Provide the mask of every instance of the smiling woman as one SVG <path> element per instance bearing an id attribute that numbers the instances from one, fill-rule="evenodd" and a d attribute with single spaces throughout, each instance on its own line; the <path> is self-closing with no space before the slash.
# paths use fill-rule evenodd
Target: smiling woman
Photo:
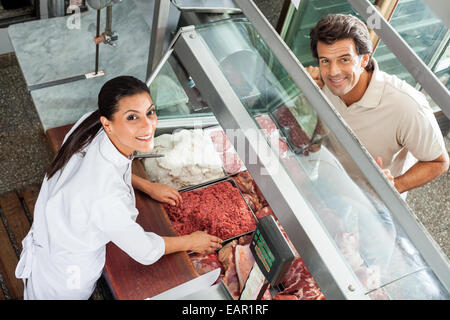
<path id="1" fill-rule="evenodd" d="M 106 244 L 111 241 L 139 263 L 147 265 L 156 262 L 164 254 L 188 250 L 201 253 L 211 252 L 221 247 L 219 238 L 200 231 L 179 237 L 163 237 L 151 232 L 146 232 L 136 222 L 138 212 L 135 205 L 134 187 L 150 195 L 153 199 L 173 205 L 178 205 L 182 199 L 176 189 L 165 185 L 157 184 L 131 174 L 131 164 L 133 151 L 148 152 L 152 150 L 157 118 L 148 87 L 141 81 L 133 77 L 121 76 L 110 80 L 103 85 L 98 97 L 98 110 L 82 117 L 67 135 L 44 180 L 35 207 L 33 225 L 22 243 L 23 249 L 16 271 L 16 277 L 24 280 L 24 299 L 88 299 L 92 293 L 104 267 L 105 261 Z"/>

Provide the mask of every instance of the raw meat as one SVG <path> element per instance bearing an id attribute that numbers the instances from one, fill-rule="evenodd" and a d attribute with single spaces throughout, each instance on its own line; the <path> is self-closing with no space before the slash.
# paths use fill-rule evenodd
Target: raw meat
<path id="1" fill-rule="evenodd" d="M 256 212 L 256 214 L 255 214 L 258 219 L 260 219 L 265 216 L 270 215 L 272 215 L 276 220 L 276 217 L 272 210 L 270 206 L 266 206 Z"/>
<path id="2" fill-rule="evenodd" d="M 166 155 L 161 158 L 147 158 L 143 160 L 144 167 L 150 179 L 155 182 L 169 185 L 177 189 L 184 187 L 198 184 L 220 178 L 225 176 L 222 166 L 222 161 L 219 156 L 215 151 L 214 146 L 209 136 L 199 129 L 193 130 L 183 130 L 177 131 L 172 134 L 164 134 L 155 138 L 155 143 L 154 152 Z"/>
<path id="3" fill-rule="evenodd" d="M 245 200 L 252 210 L 254 212 L 256 212 L 262 208 L 262 205 L 259 201 L 256 195 L 244 194 L 243 195 L 243 196 Z"/>
<path id="4" fill-rule="evenodd" d="M 324 300 L 325 298 L 322 293 L 320 289 L 315 281 L 309 271 L 304 264 L 303 260 L 298 256 L 292 263 L 282 282 L 285 289 L 280 294 L 291 294 L 296 296 L 302 300 Z"/>
<path id="5" fill-rule="evenodd" d="M 250 249 L 249 245 L 237 245 L 235 249 L 235 259 L 236 271 L 238 275 L 239 283 L 241 290 L 243 289 L 246 281 L 255 261 Z"/>
<path id="6" fill-rule="evenodd" d="M 258 211 L 263 207 L 268 205 L 266 200 L 262 193 L 251 176 L 247 170 L 246 171 L 242 171 L 237 175 L 231 178 L 236 182 L 236 184 L 242 193 L 247 202 L 254 212 Z"/>
<path id="7" fill-rule="evenodd" d="M 255 230 L 256 226 L 255 220 L 248 206 L 236 187 L 232 186 L 231 182 L 227 181 L 199 189 L 181 193 L 183 200 L 181 205 L 176 207 L 165 204 L 163 205 L 178 235 L 182 235 L 189 234 L 198 230 L 203 230 L 224 240 Z"/>
<path id="8" fill-rule="evenodd" d="M 238 299 L 244 287 L 245 283 L 252 268 L 254 260 L 250 250 L 249 245 L 252 236 L 248 235 L 239 238 L 239 240 L 234 240 L 225 245 L 218 253 L 218 259 L 222 264 L 225 270 L 225 273 L 222 279 L 228 290 L 234 299 Z M 268 288 L 261 299 L 266 300 L 270 300 L 271 296 Z"/>
<path id="9" fill-rule="evenodd" d="M 297 296 L 293 295 L 290 295 L 278 294 L 273 297 L 272 296 L 272 300 L 299 300 Z"/>
<path id="10" fill-rule="evenodd" d="M 221 263 L 219 262 L 217 253 L 205 254 L 194 253 L 189 255 L 192 262 L 197 272 L 201 275 L 221 267 L 221 274 L 218 278 L 215 283 L 219 283 L 222 279 L 224 271 L 224 269 Z"/>
<path id="11" fill-rule="evenodd" d="M 224 246 L 219 252 L 218 256 L 218 260 L 222 263 L 225 270 L 224 276 L 222 280 L 230 293 L 234 299 L 238 299 L 240 295 L 240 290 L 239 279 L 236 270 L 235 264 L 234 253 L 237 242 L 235 239 Z"/>
<path id="12" fill-rule="evenodd" d="M 245 194 L 253 194 L 256 192 L 255 189 L 255 185 L 253 179 L 248 171 L 242 171 L 244 172 L 240 172 L 237 176 L 233 177 L 233 179 L 236 183 L 241 192 Z"/>

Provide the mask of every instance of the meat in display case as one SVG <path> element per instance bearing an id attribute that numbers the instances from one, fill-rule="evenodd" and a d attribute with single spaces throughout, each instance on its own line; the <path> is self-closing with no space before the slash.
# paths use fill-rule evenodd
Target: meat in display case
<path id="1" fill-rule="evenodd" d="M 175 111 L 189 109 L 190 116 L 195 116 L 195 110 L 185 104 L 188 87 L 172 79 L 180 79 L 180 74 L 196 83 L 196 98 L 207 111 L 212 111 L 245 166 L 243 171 L 231 175 L 257 219 L 262 215 L 273 214 L 298 256 L 287 273 L 283 288 L 272 288 L 272 294 L 265 298 L 284 299 L 326 298 L 332 299 L 449 299 L 448 284 L 448 262 L 421 226 L 412 226 L 391 209 L 391 204 L 382 199 L 372 180 L 342 143 L 341 133 L 333 132 L 334 124 L 320 116 L 318 106 L 310 103 L 305 92 L 298 87 L 250 22 L 244 18 L 232 18 L 197 26 L 179 32 L 173 42 L 174 53 L 168 59 L 161 61 L 159 68 L 163 72 L 154 76 L 153 84 L 171 82 L 170 86 L 175 94 L 164 96 L 164 106 L 171 105 L 174 109 L 174 119 L 184 113 Z M 235 245 L 223 246 L 235 256 L 221 261 L 221 255 L 205 257 L 193 254 L 192 258 L 197 270 L 210 270 L 207 266 L 223 265 L 222 280 L 235 277 L 233 296 L 238 296 L 241 269 L 246 270 L 239 259 L 248 255 L 245 250 L 246 238 L 233 240 Z M 424 237 L 436 251 L 432 259 L 417 247 L 416 236 Z M 383 175 L 362 145 L 359 146 L 367 156 L 363 161 L 378 175 Z M 168 74 L 167 69 L 172 69 L 171 81 L 159 79 Z M 409 210 L 403 201 L 398 197 L 397 205 Z M 383 188 L 395 192 L 386 179 Z M 165 107 L 160 107 L 157 95 L 155 102 L 157 109 L 163 111 Z M 156 85 L 150 84 L 151 93 L 157 92 Z M 411 228 L 421 231 L 419 235 L 410 233 Z M 225 31 L 229 38 L 224 42 L 221 36 Z M 228 270 L 230 263 L 235 266 L 235 271 Z M 206 195 L 200 201 L 209 201 Z"/>

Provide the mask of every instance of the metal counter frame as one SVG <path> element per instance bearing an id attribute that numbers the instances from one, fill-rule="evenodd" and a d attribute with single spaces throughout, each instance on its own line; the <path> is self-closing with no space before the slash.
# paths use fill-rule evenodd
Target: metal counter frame
<path id="1" fill-rule="evenodd" d="M 361 144 L 329 101 L 314 82 L 298 59 L 284 42 L 253 2 L 249 0 L 234 0 L 273 52 L 298 87 L 314 107 L 319 115 L 325 122 L 354 161 L 374 189 L 384 201 L 391 213 L 398 221 L 428 264 L 447 290 L 450 291 L 450 263 L 442 251 L 394 188 L 388 181 L 378 166 L 368 152 Z M 446 106 L 450 100 L 447 97 Z M 428 69 L 427 73 L 431 73 Z M 424 84 L 424 88 L 428 91 Z"/>

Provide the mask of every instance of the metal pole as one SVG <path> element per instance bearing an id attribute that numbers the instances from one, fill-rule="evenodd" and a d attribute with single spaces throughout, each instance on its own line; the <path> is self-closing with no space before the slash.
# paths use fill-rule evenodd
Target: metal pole
<path id="1" fill-rule="evenodd" d="M 96 48 L 95 65 L 95 73 L 93 74 L 97 75 L 98 71 L 99 61 L 99 43 L 96 43 Z M 97 9 L 97 24 L 96 37 L 98 38 L 100 35 L 100 19 L 101 9 Z"/>
<path id="2" fill-rule="evenodd" d="M 163 56 L 164 42 L 168 21 L 169 12 L 170 6 L 170 0 L 154 0 L 154 7 L 152 27 L 151 34 L 149 52 L 146 77 L 146 81 L 149 78 L 157 64 L 162 57 Z"/>

